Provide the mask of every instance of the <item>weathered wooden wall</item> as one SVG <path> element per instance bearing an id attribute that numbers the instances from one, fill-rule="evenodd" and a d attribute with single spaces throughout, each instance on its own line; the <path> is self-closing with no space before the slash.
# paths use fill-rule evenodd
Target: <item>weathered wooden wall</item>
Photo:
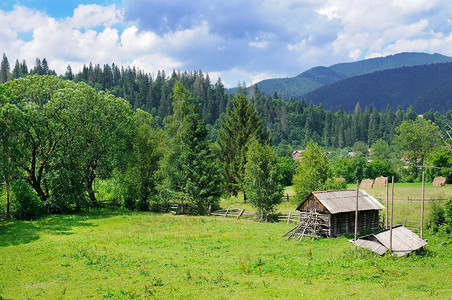
<path id="1" fill-rule="evenodd" d="M 333 237 L 346 234 L 353 234 L 355 227 L 355 212 L 346 212 L 344 213 L 332 214 L 330 224 L 330 236 Z M 358 215 L 358 234 L 369 232 L 374 232 L 378 231 L 379 227 L 379 214 L 378 210 L 371 210 L 367 211 L 360 211 Z"/>
<path id="2" fill-rule="evenodd" d="M 322 203 L 317 199 L 316 199 L 314 195 L 311 195 L 307 201 L 305 201 L 299 210 L 302 212 L 313 212 L 315 211 L 319 213 L 328 213 L 328 211 Z"/>

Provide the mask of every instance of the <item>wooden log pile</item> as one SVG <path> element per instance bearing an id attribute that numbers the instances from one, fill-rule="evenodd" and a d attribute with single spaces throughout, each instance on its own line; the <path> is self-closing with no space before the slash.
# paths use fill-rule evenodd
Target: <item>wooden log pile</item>
<path id="1" fill-rule="evenodd" d="M 329 235 L 329 220 L 328 216 L 314 212 L 301 212 L 299 217 L 300 221 L 295 227 L 282 236 L 287 236 L 288 239 L 295 238 L 296 240 L 300 240 L 305 236 L 313 238 L 317 238 L 324 237 Z"/>

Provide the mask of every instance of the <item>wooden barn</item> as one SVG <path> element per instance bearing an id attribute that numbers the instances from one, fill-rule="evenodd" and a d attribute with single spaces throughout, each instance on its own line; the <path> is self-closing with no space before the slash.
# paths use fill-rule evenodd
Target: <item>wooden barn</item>
<path id="1" fill-rule="evenodd" d="M 297 210 L 300 211 L 300 220 L 298 232 L 303 231 L 302 235 L 332 237 L 347 234 L 353 234 L 355 230 L 355 215 L 357 194 L 357 190 L 335 190 L 331 191 L 319 191 L 311 192 L 309 196 L 298 205 Z M 385 207 L 376 199 L 362 190 L 359 190 L 358 199 L 358 234 L 377 232 L 379 229 L 379 211 Z"/>

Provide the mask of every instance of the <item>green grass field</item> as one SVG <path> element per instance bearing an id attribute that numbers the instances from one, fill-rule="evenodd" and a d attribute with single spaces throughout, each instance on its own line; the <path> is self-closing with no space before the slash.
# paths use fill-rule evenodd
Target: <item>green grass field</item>
<path id="1" fill-rule="evenodd" d="M 303 297 L 329 299 L 355 298 L 450 299 L 452 292 L 452 243 L 450 235 L 432 235 L 427 230 L 424 236 L 429 242 L 422 252 L 399 258 L 388 256 L 382 257 L 349 244 L 347 237 L 328 239 L 293 241 L 281 236 L 293 227 L 284 223 L 258 223 L 211 216 L 201 217 L 126 211 L 121 209 L 93 209 L 77 215 L 51 215 L 35 221 L 11 221 L 0 223 L 0 299 L 195 299 L 282 299 Z M 398 201 L 394 207 L 395 217 L 418 220 L 420 216 L 420 202 Z M 222 208 L 237 207 L 255 210 L 240 197 L 221 200 Z M 426 195 L 445 198 L 452 196 L 452 188 L 435 188 L 428 185 Z M 396 187 L 396 193 L 413 196 L 420 191 L 420 185 L 404 184 Z M 297 204 L 285 202 L 276 210 L 284 214 L 294 210 Z M 383 188 L 366 190 L 378 198 Z M 426 218 L 430 205 L 426 203 Z"/>
<path id="2" fill-rule="evenodd" d="M 355 250 L 345 237 L 329 239 L 294 241 L 281 237 L 292 227 L 283 223 L 259 223 L 212 217 L 177 216 L 169 214 L 144 213 L 108 210 L 94 210 L 78 215 L 49 216 L 34 222 L 12 221 L 0 224 L 0 295 L 5 299 L 79 299 L 83 298 L 106 299 L 140 299 L 144 298 L 171 299 L 280 299 L 304 297 L 338 299 L 351 297 L 360 298 L 392 298 L 415 299 L 431 298 L 448 299 L 452 293 L 452 243 L 449 236 L 427 236 L 429 242 L 423 253 L 401 258 L 381 257 L 363 249 Z"/>

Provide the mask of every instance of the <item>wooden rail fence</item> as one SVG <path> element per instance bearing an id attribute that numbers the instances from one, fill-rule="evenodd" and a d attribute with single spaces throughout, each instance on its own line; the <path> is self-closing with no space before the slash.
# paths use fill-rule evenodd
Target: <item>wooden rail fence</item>
<path id="1" fill-rule="evenodd" d="M 278 221 L 283 221 L 287 223 L 288 225 L 291 221 L 293 223 L 297 223 L 301 220 L 300 219 L 299 213 L 294 213 L 293 215 L 291 211 L 290 210 L 289 215 L 285 216 L 278 216 Z"/>
<path id="2" fill-rule="evenodd" d="M 254 220 L 259 219 L 260 215 L 260 213 L 247 211 L 245 209 L 235 208 L 228 207 L 227 209 L 222 209 L 214 211 L 210 213 L 212 215 L 226 217 L 235 217 L 237 221 L 238 220 L 240 219 L 243 220 Z"/>
<path id="3" fill-rule="evenodd" d="M 418 232 L 419 234 L 420 230 L 421 222 L 419 221 L 415 221 L 404 219 L 393 219 L 395 225 L 402 225 L 407 228 L 414 232 Z"/>

